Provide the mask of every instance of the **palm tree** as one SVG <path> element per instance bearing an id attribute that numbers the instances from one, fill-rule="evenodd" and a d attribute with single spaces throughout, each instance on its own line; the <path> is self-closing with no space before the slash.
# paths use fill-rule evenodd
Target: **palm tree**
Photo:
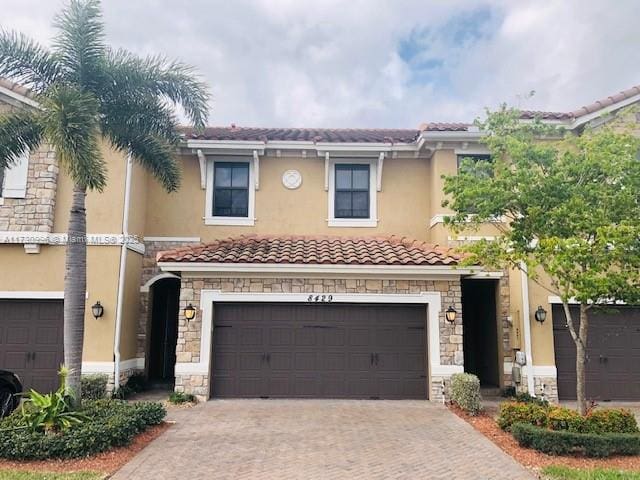
<path id="1" fill-rule="evenodd" d="M 175 107 L 179 105 L 196 128 L 204 127 L 207 114 L 208 91 L 206 86 L 188 65 L 157 56 L 141 58 L 123 50 L 112 50 L 106 44 L 99 0 L 71 0 L 53 22 L 57 32 L 50 51 L 18 32 L 0 31 L 0 75 L 30 88 L 40 108 L 19 110 L 0 117 L 0 170 L 13 164 L 26 149 L 35 150 L 44 142 L 53 146 L 61 166 L 74 182 L 66 252 L 64 295 L 64 362 L 71 372 L 67 379 L 67 387 L 76 399 L 80 399 L 80 379 L 83 344 L 86 282 L 86 220 L 85 199 L 87 190 L 102 191 L 107 182 L 107 166 L 100 152 L 99 144 L 105 140 L 115 149 L 128 155 L 153 174 L 169 193 L 179 188 L 180 172 L 174 157 L 179 137 Z"/>

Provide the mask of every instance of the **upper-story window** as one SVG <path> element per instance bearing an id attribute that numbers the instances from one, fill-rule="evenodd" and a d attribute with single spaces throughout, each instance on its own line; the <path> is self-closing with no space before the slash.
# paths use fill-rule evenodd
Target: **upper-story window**
<path id="1" fill-rule="evenodd" d="M 328 226 L 333 227 L 377 227 L 376 191 L 376 181 L 377 169 L 376 160 L 345 159 L 344 161 L 332 159 L 329 168 L 329 213 Z"/>
<path id="2" fill-rule="evenodd" d="M 214 189 L 213 210 L 214 216 L 235 217 L 248 217 L 249 189 L 249 163 L 244 163 L 216 162 L 214 168 Z"/>
<path id="3" fill-rule="evenodd" d="M 458 171 L 461 171 L 464 167 L 463 160 L 470 159 L 474 164 L 480 162 L 491 162 L 492 158 L 490 154 L 457 154 L 457 163 Z M 476 172 L 476 175 L 480 175 L 480 172 Z"/>
<path id="4" fill-rule="evenodd" d="M 226 158 L 218 160 L 210 157 L 207 166 L 207 184 L 205 218 L 205 225 L 227 225 L 252 226 L 255 222 L 254 215 L 255 191 L 253 165 L 252 159 L 232 159 Z"/>
<path id="5" fill-rule="evenodd" d="M 369 218 L 370 211 L 369 207 L 370 193 L 370 169 L 369 165 L 357 164 L 336 164 L 335 169 L 335 218 Z"/>

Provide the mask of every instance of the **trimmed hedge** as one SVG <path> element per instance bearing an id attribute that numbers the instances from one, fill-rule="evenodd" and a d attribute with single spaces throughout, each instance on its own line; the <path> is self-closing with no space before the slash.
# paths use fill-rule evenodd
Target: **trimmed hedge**
<path id="1" fill-rule="evenodd" d="M 42 460 L 54 458 L 77 458 L 90 456 L 117 447 L 129 445 L 137 434 L 145 430 L 150 426 L 160 424 L 166 415 L 164 407 L 160 403 L 143 402 L 132 404 L 117 400 L 96 400 L 83 403 L 82 413 L 90 419 L 57 434 L 47 434 L 40 432 L 33 432 L 26 428 L 19 412 L 0 422 L 0 458 L 15 460 Z"/>
<path id="2" fill-rule="evenodd" d="M 472 374 L 464 373 L 456 373 L 451 376 L 451 400 L 461 408 L 472 415 L 477 415 L 482 409 L 481 403 L 480 384 L 478 377 Z"/>
<path id="3" fill-rule="evenodd" d="M 81 376 L 81 395 L 83 400 L 97 400 L 106 398 L 107 390 L 108 376 L 104 374 L 90 374 Z"/>
<path id="4" fill-rule="evenodd" d="M 639 433 L 638 425 L 634 416 L 628 409 L 602 409 L 594 410 L 582 417 L 577 411 L 563 407 L 553 406 L 533 403 L 505 402 L 500 407 L 497 423 L 504 430 L 509 430 L 514 423 L 524 423 L 540 427 L 547 427 L 552 430 L 579 433 L 603 434 L 608 433 Z"/>
<path id="5" fill-rule="evenodd" d="M 510 430 L 513 424 L 520 423 L 524 423 L 545 428 L 548 424 L 548 407 L 533 403 L 523 403 L 510 401 L 501 404 L 497 422 L 500 428 L 504 430 Z"/>
<path id="6" fill-rule="evenodd" d="M 516 423 L 511 426 L 511 433 L 522 447 L 531 448 L 552 455 L 567 455 L 577 453 L 581 453 L 588 457 L 607 457 L 613 455 L 640 455 L 640 435 L 624 433 L 588 434 L 565 431 L 557 431 L 539 427 L 524 423 Z"/>

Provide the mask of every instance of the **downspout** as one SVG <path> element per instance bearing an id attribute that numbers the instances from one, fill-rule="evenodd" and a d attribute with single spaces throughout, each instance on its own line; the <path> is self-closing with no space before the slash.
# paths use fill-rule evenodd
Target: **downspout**
<path id="1" fill-rule="evenodd" d="M 125 187 L 122 227 L 122 240 L 118 281 L 117 304 L 114 343 L 114 391 L 120 388 L 120 340 L 122 323 L 126 265 L 129 218 L 132 165 L 132 158 L 129 151 L 126 162 Z"/>
<path id="2" fill-rule="evenodd" d="M 527 388 L 530 395 L 535 396 L 535 391 L 533 373 L 532 346 L 531 339 L 530 308 L 529 301 L 528 272 L 527 265 L 523 262 L 520 269 L 521 275 L 522 308 L 523 326 L 524 334 L 525 352 L 527 371 Z"/>

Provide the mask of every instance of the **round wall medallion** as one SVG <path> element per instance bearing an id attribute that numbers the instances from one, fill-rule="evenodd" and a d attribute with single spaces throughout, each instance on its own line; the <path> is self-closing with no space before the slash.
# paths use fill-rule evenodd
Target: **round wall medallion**
<path id="1" fill-rule="evenodd" d="M 297 189 L 301 185 L 302 181 L 302 176 L 298 170 L 288 170 L 283 173 L 282 180 L 283 185 L 288 189 Z"/>

